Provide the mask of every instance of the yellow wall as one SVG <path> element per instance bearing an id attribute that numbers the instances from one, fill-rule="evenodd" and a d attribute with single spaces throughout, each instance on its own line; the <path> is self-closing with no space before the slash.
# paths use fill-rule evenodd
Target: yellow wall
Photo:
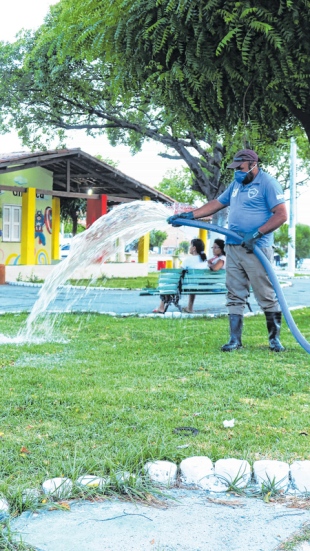
<path id="1" fill-rule="evenodd" d="M 36 189 L 32 187 L 33 188 L 27 188 L 27 192 L 22 194 L 22 214 L 21 237 L 21 245 L 20 264 L 31 265 L 35 264 L 35 234 L 33 230 L 33 222 L 36 217 Z"/>
<path id="2" fill-rule="evenodd" d="M 52 233 L 51 256 L 52 260 L 60 260 L 60 238 L 59 240 L 60 232 L 60 197 L 53 197 L 52 202 L 52 210 L 53 216 Z"/>
<path id="3" fill-rule="evenodd" d="M 148 233 L 141 237 L 140 238 L 138 244 L 138 262 L 141 263 L 146 263 L 148 262 L 149 254 L 150 234 Z M 150 200 L 150 197 L 144 195 L 143 200 L 148 201 Z"/>
<path id="4" fill-rule="evenodd" d="M 52 190 L 53 186 L 53 173 L 41 167 L 33 168 L 0 175 L 0 185 L 17 186 L 17 191 L 4 191 L 0 190 L 0 264 L 21 264 L 21 242 L 3 242 L 3 205 L 15 205 L 22 206 L 22 194 L 18 191 L 18 187 L 32 188 Z M 35 234 L 33 255 L 26 255 L 28 258 L 32 257 L 35 264 L 51 264 L 51 253 L 52 244 L 51 233 L 51 219 L 52 199 L 52 195 L 40 195 L 36 193 L 34 211 L 33 230 Z M 23 212 L 22 214 L 22 223 L 23 221 Z"/>
<path id="5" fill-rule="evenodd" d="M 204 242 L 205 246 L 205 251 L 207 254 L 207 234 L 207 230 L 200 228 L 199 229 L 199 238 Z"/>

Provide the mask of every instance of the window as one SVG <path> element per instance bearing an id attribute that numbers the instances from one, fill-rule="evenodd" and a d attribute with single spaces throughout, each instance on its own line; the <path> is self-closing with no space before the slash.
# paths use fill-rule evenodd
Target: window
<path id="1" fill-rule="evenodd" d="M 20 242 L 21 230 L 21 213 L 22 209 L 21 206 L 9 205 L 3 205 L 3 241 L 10 242 Z"/>

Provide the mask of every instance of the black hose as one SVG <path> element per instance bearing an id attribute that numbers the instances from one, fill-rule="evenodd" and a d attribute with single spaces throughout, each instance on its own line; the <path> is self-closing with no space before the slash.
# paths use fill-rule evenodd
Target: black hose
<path id="1" fill-rule="evenodd" d="M 303 349 L 308 353 L 310 353 L 310 344 L 300 332 L 296 325 L 287 305 L 284 295 L 276 275 L 270 262 L 261 250 L 256 246 L 254 246 L 254 253 L 263 265 L 273 286 L 281 307 L 285 319 L 290 330 L 294 337 Z M 232 237 L 241 244 L 242 238 L 236 233 L 226 228 L 208 223 L 198 220 L 193 220 L 180 218 L 175 220 L 173 225 L 181 225 L 200 228 L 204 229 Z"/>

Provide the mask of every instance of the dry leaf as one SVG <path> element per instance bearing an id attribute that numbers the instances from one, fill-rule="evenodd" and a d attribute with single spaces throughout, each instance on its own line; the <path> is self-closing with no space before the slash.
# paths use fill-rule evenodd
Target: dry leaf
<path id="1" fill-rule="evenodd" d="M 296 501 L 298 502 L 294 502 L 287 505 L 287 508 L 304 509 L 310 509 L 310 503 L 306 501 Z"/>
<path id="2" fill-rule="evenodd" d="M 70 504 L 66 501 L 60 501 L 59 504 L 63 509 L 70 510 Z"/>
<path id="3" fill-rule="evenodd" d="M 23 454 L 30 454 L 31 452 L 24 446 L 22 446 L 21 450 L 20 448 L 20 453 Z"/>

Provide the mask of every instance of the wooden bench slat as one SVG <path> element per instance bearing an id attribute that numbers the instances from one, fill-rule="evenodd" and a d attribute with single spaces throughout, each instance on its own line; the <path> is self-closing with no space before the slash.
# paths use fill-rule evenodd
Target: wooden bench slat
<path id="1" fill-rule="evenodd" d="M 226 287 L 225 283 L 226 275 L 226 270 L 220 270 L 216 272 L 213 272 L 210 270 L 188 269 L 184 275 L 182 283 L 182 289 L 181 294 L 183 295 L 194 294 L 201 295 L 221 293 L 226 293 Z"/>
<path id="2" fill-rule="evenodd" d="M 204 294 L 223 293 L 227 293 L 226 288 L 222 287 L 210 287 L 208 288 L 199 289 L 195 288 L 182 289 L 182 295 L 195 294 Z"/>
<path id="3" fill-rule="evenodd" d="M 225 278 L 221 277 L 216 277 L 212 276 L 206 277 L 208 276 L 203 275 L 200 277 L 199 277 L 192 275 L 188 275 L 190 276 L 185 276 L 183 280 L 185 282 L 197 282 L 201 283 L 208 282 L 224 282 L 225 280 Z"/>
<path id="4" fill-rule="evenodd" d="M 225 286 L 223 285 L 215 285 L 209 284 L 211 285 L 197 286 L 191 285 L 187 286 L 183 286 L 181 290 L 182 294 L 190 290 L 191 291 L 199 291 L 201 292 L 205 290 L 206 291 L 208 291 L 214 289 L 224 289 Z"/>

